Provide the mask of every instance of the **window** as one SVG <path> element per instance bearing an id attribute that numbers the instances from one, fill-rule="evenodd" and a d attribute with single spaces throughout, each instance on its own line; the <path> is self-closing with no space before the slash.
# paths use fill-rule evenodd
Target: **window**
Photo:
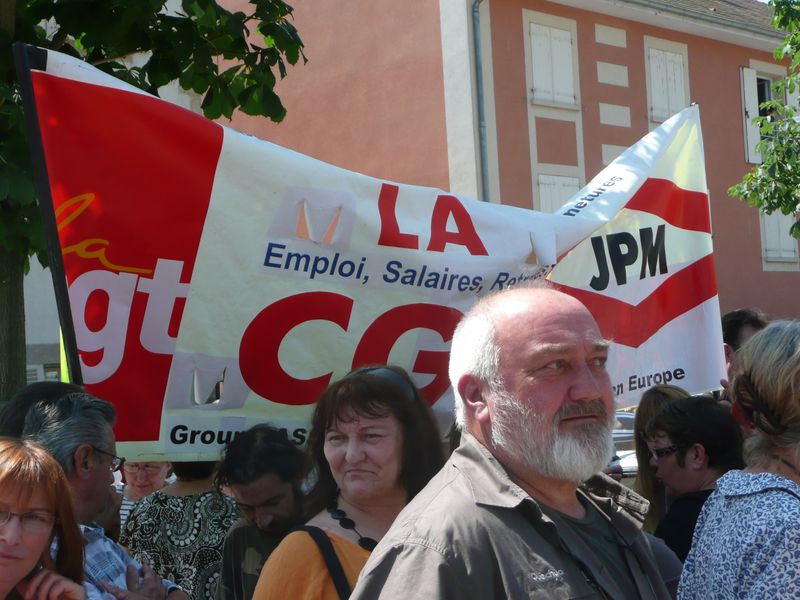
<path id="1" fill-rule="evenodd" d="M 578 103 L 573 65 L 573 43 L 571 31 L 534 22 L 529 25 L 533 103 L 539 103 L 577 107 Z"/>
<path id="2" fill-rule="evenodd" d="M 742 106 L 745 156 L 746 162 L 756 164 L 761 163 L 761 155 L 755 150 L 760 138 L 760 130 L 751 122 L 758 116 L 766 116 L 766 112 L 760 108 L 760 103 L 774 98 L 773 84 L 786 75 L 785 68 L 780 65 L 750 59 L 749 66 L 740 68 L 742 92 Z M 789 231 L 796 219 L 796 215 L 787 215 L 777 212 L 770 215 L 760 214 L 762 258 L 762 266 L 765 271 L 800 271 L 800 253 L 797 240 L 790 235 Z M 785 99 L 789 104 L 797 105 L 796 93 Z"/>
<path id="3" fill-rule="evenodd" d="M 773 92 L 772 88 L 775 82 L 785 76 L 785 71 L 782 66 L 755 61 L 751 61 L 751 67 L 740 67 L 741 75 L 743 114 L 743 127 L 745 138 L 745 159 L 747 163 L 758 164 L 762 161 L 760 153 L 756 151 L 756 147 L 760 140 L 759 128 L 753 124 L 753 119 L 759 116 L 766 116 L 766 112 L 760 107 L 762 102 L 773 99 Z"/>
<path id="4" fill-rule="evenodd" d="M 762 108 L 761 104 L 773 98 L 772 90 L 773 82 L 770 78 L 756 76 L 756 85 L 758 104 L 759 105 L 758 112 L 759 116 L 766 116 L 767 113 L 766 109 Z"/>
<path id="5" fill-rule="evenodd" d="M 745 162 L 756 164 L 761 162 L 760 153 L 755 149 L 760 140 L 759 128 L 753 123 L 753 119 L 760 115 L 760 103 L 771 98 L 771 80 L 763 76 L 759 76 L 756 70 L 748 67 L 741 67 L 741 76 L 743 111 L 743 125 L 745 136 Z"/>
<path id="6" fill-rule="evenodd" d="M 554 213 L 563 205 L 575 194 L 580 190 L 580 184 L 577 177 L 573 177 L 541 174 L 538 179 L 539 201 L 539 210 L 543 212 Z"/>
<path id="7" fill-rule="evenodd" d="M 784 66 L 750 59 L 749 66 L 740 67 L 742 94 L 742 103 L 743 125 L 745 148 L 745 159 L 747 163 L 758 164 L 762 161 L 760 155 L 755 149 L 760 140 L 760 133 L 758 127 L 751 122 L 758 116 L 766 116 L 765 111 L 759 107 L 761 103 L 774 98 L 773 84 L 787 75 Z M 786 102 L 795 106 L 797 105 L 797 91 L 786 96 Z"/>
<path id="8" fill-rule="evenodd" d="M 797 218 L 793 215 L 787 215 L 777 212 L 770 215 L 761 214 L 761 236 L 764 270 L 796 270 L 800 263 L 800 253 L 798 249 L 798 241 L 790 235 L 789 230 Z"/>
<path id="9" fill-rule="evenodd" d="M 530 206 L 536 210 L 555 211 L 579 188 L 585 176 L 581 102 L 578 54 L 577 21 L 548 13 L 522 9 L 523 20 L 520 33 L 524 41 L 525 77 L 527 96 L 528 135 L 531 165 L 530 178 L 531 191 Z"/>
<path id="10" fill-rule="evenodd" d="M 652 123 L 659 123 L 665 121 L 670 117 L 689 105 L 687 51 L 685 45 L 645 36 L 645 43 L 647 79 L 648 85 L 649 118 Z"/>

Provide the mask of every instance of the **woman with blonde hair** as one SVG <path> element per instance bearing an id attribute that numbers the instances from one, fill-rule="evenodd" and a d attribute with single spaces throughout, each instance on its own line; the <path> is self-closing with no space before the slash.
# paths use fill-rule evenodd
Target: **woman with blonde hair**
<path id="1" fill-rule="evenodd" d="M 800 598 L 800 428 L 800 322 L 782 321 L 773 323 L 749 339 L 735 355 L 734 376 L 730 389 L 736 415 L 752 430 L 745 442 L 746 469 L 729 471 L 717 481 L 717 489 L 706 501 L 696 527 L 692 547 L 686 561 L 679 588 L 679 598 L 773 598 Z"/>
<path id="2" fill-rule="evenodd" d="M 8 438 L 0 438 L 0 598 L 38 600 L 84 600 L 85 593 L 81 583 L 83 576 L 83 541 L 74 514 L 68 485 L 61 466 L 46 450 L 31 442 Z M 55 561 L 50 556 L 50 546 L 55 539 L 57 546 Z"/>
<path id="3" fill-rule="evenodd" d="M 673 401 L 690 395 L 687 391 L 677 386 L 664 384 L 651 387 L 643 393 L 635 413 L 634 428 L 634 439 L 636 455 L 638 465 L 636 478 L 634 484 L 634 490 L 650 502 L 643 529 L 652 534 L 666 511 L 667 502 L 665 488 L 658 480 L 656 476 L 656 469 L 650 465 L 650 453 L 646 441 L 646 431 L 648 426 L 657 414 L 668 404 Z"/>

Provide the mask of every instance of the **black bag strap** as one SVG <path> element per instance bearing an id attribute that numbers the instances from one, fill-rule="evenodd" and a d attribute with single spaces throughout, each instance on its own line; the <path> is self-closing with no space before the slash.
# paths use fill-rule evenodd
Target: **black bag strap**
<path id="1" fill-rule="evenodd" d="M 341 600 L 347 600 L 350 596 L 351 590 L 340 561 L 337 556 L 330 540 L 323 530 L 318 527 L 305 525 L 295 528 L 295 530 L 302 531 L 306 531 L 312 538 L 318 546 L 326 564 L 337 592 Z"/>

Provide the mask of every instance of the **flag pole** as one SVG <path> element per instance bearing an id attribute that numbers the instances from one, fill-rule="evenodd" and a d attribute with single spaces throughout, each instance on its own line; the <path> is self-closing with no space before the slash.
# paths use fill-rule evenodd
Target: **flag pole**
<path id="1" fill-rule="evenodd" d="M 48 252 L 49 264 L 52 277 L 70 380 L 78 385 L 83 383 L 73 322 L 70 307 L 67 284 L 58 237 L 58 232 L 38 118 L 31 73 L 31 69 L 45 71 L 47 64 L 47 50 L 16 41 L 13 47 L 16 71 L 21 92 L 34 181 L 39 200 L 39 204 Z"/>

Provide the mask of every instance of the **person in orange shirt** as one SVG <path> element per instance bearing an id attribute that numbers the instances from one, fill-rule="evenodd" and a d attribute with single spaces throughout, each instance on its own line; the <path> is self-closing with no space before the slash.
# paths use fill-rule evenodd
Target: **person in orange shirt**
<path id="1" fill-rule="evenodd" d="M 429 407 L 405 371 L 397 367 L 380 366 L 357 369 L 327 388 L 315 408 L 309 440 L 309 449 L 319 477 L 308 498 L 308 514 L 313 514 L 305 531 L 298 531 L 287 536 L 270 557 L 262 571 L 253 596 L 254 600 L 315 599 L 334 600 L 348 595 L 372 550 L 405 505 L 420 491 L 443 464 L 441 440 Z"/>

